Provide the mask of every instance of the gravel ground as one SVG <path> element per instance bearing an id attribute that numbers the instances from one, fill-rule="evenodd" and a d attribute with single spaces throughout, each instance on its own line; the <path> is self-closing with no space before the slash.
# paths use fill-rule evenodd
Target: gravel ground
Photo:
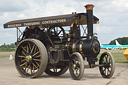
<path id="1" fill-rule="evenodd" d="M 44 73 L 41 77 L 33 79 L 27 78 L 22 78 L 18 72 L 17 71 L 15 67 L 14 61 L 13 60 L 9 61 L 8 57 L 4 57 L 6 58 L 0 58 L 0 85 L 128 85 L 128 63 L 116 63 L 116 67 L 115 72 L 112 78 L 111 79 L 107 79 L 103 78 L 102 77 L 100 74 L 99 69 L 98 67 L 90 69 L 89 68 L 85 68 L 85 70 L 84 75 L 82 79 L 78 81 L 77 80 L 73 80 L 71 79 L 69 71 L 67 71 L 64 75 L 56 77 L 52 77 L 47 75 Z"/>
<path id="2" fill-rule="evenodd" d="M 5 55 L 14 55 L 16 53 L 14 52 L 0 52 L 0 56 Z"/>

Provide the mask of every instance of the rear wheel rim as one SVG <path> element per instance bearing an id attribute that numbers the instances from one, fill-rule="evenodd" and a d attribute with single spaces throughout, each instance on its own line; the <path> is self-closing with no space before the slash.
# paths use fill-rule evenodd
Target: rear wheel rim
<path id="1" fill-rule="evenodd" d="M 24 42 L 20 45 L 18 51 L 17 49 L 16 57 L 17 55 L 16 60 L 16 64 L 18 68 L 24 75 L 28 76 L 32 76 L 38 72 L 39 71 L 39 67 L 40 67 L 42 61 L 40 60 L 42 60 L 41 57 L 40 51 L 38 47 L 35 43 L 27 41 L 25 42 Z"/>

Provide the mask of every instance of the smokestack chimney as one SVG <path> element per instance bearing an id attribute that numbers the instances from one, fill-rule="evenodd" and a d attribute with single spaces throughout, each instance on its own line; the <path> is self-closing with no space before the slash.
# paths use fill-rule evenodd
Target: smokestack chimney
<path id="1" fill-rule="evenodd" d="M 88 36 L 89 38 L 93 36 L 93 7 L 95 6 L 90 4 L 85 6 L 87 15 L 87 24 L 88 32 Z"/>

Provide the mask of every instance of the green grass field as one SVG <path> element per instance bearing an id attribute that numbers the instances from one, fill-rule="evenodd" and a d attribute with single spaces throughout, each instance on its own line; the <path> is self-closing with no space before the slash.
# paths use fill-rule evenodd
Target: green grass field
<path id="1" fill-rule="evenodd" d="M 9 57 L 9 55 L 0 55 L 0 58 L 7 57 Z"/>
<path id="2" fill-rule="evenodd" d="M 124 55 L 123 56 L 123 52 L 126 50 L 107 50 L 101 49 L 101 51 L 99 55 L 98 54 L 98 59 L 100 57 L 101 53 L 106 52 L 111 52 L 114 58 L 116 63 L 128 63 L 128 62 Z M 9 55 L 7 51 L 7 53 L 5 52 L 6 55 L 0 55 L 0 58 L 5 57 L 9 57 L 11 55 Z M 8 54 L 8 55 L 7 56 L 7 54 Z M 13 54 L 13 56 L 14 56 L 14 55 Z"/>
<path id="3" fill-rule="evenodd" d="M 99 55 L 100 57 L 101 53 L 105 52 L 109 52 L 112 53 L 112 54 L 114 58 L 116 63 L 128 63 L 128 62 L 124 55 L 123 54 L 125 50 L 107 50 L 101 49 L 101 51 Z"/>
<path id="4" fill-rule="evenodd" d="M 15 52 L 14 51 L 12 52 L 0 52 L 0 58 L 7 57 L 9 57 L 11 55 L 15 56 L 14 55 Z"/>

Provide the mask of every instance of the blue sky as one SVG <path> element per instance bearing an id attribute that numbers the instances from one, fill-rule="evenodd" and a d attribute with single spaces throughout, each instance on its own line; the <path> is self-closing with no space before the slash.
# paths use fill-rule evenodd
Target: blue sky
<path id="1" fill-rule="evenodd" d="M 7 44 L 14 43 L 16 40 L 16 28 L 6 29 L 3 28 L 3 24 L 9 21 L 16 20 L 31 18 L 43 17 L 48 16 L 52 16 L 66 14 L 70 14 L 73 12 L 86 12 L 85 8 L 83 7 L 87 4 L 91 4 L 95 5 L 94 11 L 94 15 L 98 17 L 100 21 L 100 23 L 94 26 L 94 32 L 98 34 L 98 38 L 101 43 L 106 44 L 110 42 L 112 40 L 119 37 L 128 37 L 128 0 L 62 0 L 64 1 L 56 0 L 0 0 L 0 45 L 5 43 Z"/>

